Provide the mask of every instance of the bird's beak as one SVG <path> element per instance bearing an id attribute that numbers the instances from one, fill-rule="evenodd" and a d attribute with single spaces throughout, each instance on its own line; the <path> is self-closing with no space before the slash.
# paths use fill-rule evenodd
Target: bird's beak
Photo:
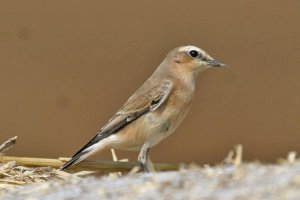
<path id="1" fill-rule="evenodd" d="M 225 64 L 224 64 L 216 60 L 209 60 L 208 59 L 207 64 L 214 67 L 222 67 L 227 65 Z"/>

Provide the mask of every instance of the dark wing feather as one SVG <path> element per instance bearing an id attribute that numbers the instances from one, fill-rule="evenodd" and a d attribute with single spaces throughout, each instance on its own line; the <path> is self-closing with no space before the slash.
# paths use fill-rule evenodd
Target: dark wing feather
<path id="1" fill-rule="evenodd" d="M 158 108 L 161 104 L 165 102 L 170 93 L 172 89 L 172 82 L 168 80 L 164 80 L 161 85 L 153 85 L 153 87 L 146 87 L 149 89 L 145 89 L 145 84 L 132 96 L 128 100 L 124 105 L 109 121 L 88 143 L 77 152 L 73 156 L 61 169 L 63 170 L 70 166 L 75 164 L 81 160 L 82 156 L 89 152 L 87 149 L 101 140 L 113 134 L 115 134 L 123 128 L 141 116 Z"/>

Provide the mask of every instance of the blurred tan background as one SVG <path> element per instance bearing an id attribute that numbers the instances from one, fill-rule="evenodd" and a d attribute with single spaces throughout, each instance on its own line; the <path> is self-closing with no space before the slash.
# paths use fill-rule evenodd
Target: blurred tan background
<path id="1" fill-rule="evenodd" d="M 279 0 L 227 1 L 161 1 L 157 3 L 146 1 L 107 2 L 95 1 L 7 1 L 0 6 L 0 138 L 1 142 L 12 136 L 19 135 L 18 144 L 9 151 L 8 155 L 48 157 L 70 156 L 89 140 L 156 68 L 168 51 L 177 46 L 189 44 L 200 46 L 217 59 L 229 65 L 229 67 L 212 69 L 201 74 L 197 83 L 197 93 L 194 100 L 192 110 L 177 132 L 151 150 L 151 159 L 157 162 L 179 162 L 216 163 L 225 157 L 230 149 L 237 143 L 243 144 L 245 149 L 244 155 L 247 160 L 273 161 L 277 158 L 286 155 L 288 151 L 293 150 L 300 152 L 300 101 L 300 0 L 291 0 L 284 2 Z M 120 157 L 136 159 L 137 153 L 117 152 Z M 111 159 L 110 152 L 97 154 L 97 159 Z"/>

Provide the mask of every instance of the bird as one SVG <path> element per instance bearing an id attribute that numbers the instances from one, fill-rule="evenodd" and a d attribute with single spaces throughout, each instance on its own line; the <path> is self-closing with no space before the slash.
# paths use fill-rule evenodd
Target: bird
<path id="1" fill-rule="evenodd" d="M 147 162 L 149 155 L 149 150 L 171 134 L 176 130 L 186 116 L 190 109 L 192 100 L 195 93 L 195 83 L 198 74 L 208 68 L 225 66 L 226 65 L 214 59 L 207 53 L 198 47 L 191 45 L 177 47 L 171 50 L 153 73 L 129 98 L 125 103 L 100 130 L 92 139 L 71 157 L 60 169 L 64 170 L 71 166 L 96 153 L 110 148 L 133 151 L 139 151 L 138 160 L 139 165 L 145 172 L 149 172 L 149 166 Z"/>

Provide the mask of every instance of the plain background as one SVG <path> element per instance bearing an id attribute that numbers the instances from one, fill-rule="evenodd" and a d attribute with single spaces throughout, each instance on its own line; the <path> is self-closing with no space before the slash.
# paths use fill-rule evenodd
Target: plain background
<path id="1" fill-rule="evenodd" d="M 1 142 L 18 134 L 18 143 L 8 153 L 9 155 L 43 157 L 53 157 L 70 156 L 88 141 L 122 105 L 133 92 L 147 79 L 162 60 L 169 50 L 181 45 L 193 44 L 204 49 L 215 58 L 229 65 L 229 67 L 208 70 L 200 75 L 197 82 L 197 92 L 190 113 L 177 132 L 151 150 L 151 160 L 158 162 L 178 162 L 219 163 L 236 143 L 244 144 L 244 159 L 249 160 L 275 161 L 277 157 L 284 157 L 291 149 L 300 152 L 300 14 L 300 4 L 299 0 L 205 1 L 106 1 L 23 1 L 1 1 L 0 12 L 0 138 Z M 135 160 L 138 153 L 117 152 L 120 158 L 127 157 Z M 110 151 L 97 154 L 97 159 L 111 159 Z"/>

